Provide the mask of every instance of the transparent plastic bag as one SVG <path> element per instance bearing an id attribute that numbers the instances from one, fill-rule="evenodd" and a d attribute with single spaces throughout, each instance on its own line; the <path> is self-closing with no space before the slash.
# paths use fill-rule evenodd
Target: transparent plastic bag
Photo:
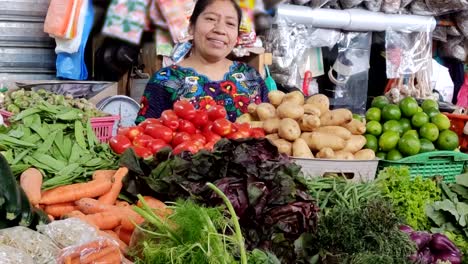
<path id="1" fill-rule="evenodd" d="M 16 227 L 0 230 L 0 244 L 12 247 L 20 250 L 31 256 L 36 264 L 44 264 L 55 263 L 55 260 L 58 255 L 60 250 L 50 238 L 44 235 L 25 227 Z"/>
<path id="2" fill-rule="evenodd" d="M 382 7 L 382 11 L 385 13 L 392 13 L 390 14 L 396 13 L 400 10 L 401 2 L 401 0 L 383 0 Z"/>
<path id="3" fill-rule="evenodd" d="M 362 0 L 340 0 L 341 5 L 343 9 L 346 9 L 353 8 L 359 5 L 364 1 Z"/>
<path id="4" fill-rule="evenodd" d="M 369 1 L 365 1 L 365 5 L 368 10 L 375 12 L 379 12 L 381 10 L 382 6 L 382 4 L 383 0 L 367 0 Z"/>
<path id="5" fill-rule="evenodd" d="M 4 245 L 0 245 L 0 264 L 34 264 L 34 261 L 30 255 L 23 251 L 13 247 Z"/>
<path id="6" fill-rule="evenodd" d="M 459 29 L 455 26 L 449 26 L 451 27 L 447 27 L 447 35 L 454 37 L 458 37 L 462 36 L 462 34 Z"/>
<path id="7" fill-rule="evenodd" d="M 437 16 L 454 12 L 456 12 L 468 9 L 468 0 L 425 0 L 426 3 L 428 8 Z"/>
<path id="8" fill-rule="evenodd" d="M 467 51 L 465 50 L 464 43 L 464 37 L 452 37 L 447 40 L 447 42 L 442 45 L 441 52 L 441 56 L 446 57 L 448 57 L 456 59 L 462 62 L 466 59 L 467 55 Z"/>
<path id="9" fill-rule="evenodd" d="M 427 6 L 424 0 L 414 0 L 411 4 L 410 11 L 415 15 L 426 15 L 430 16 L 435 14 L 427 7 Z"/>
<path id="10" fill-rule="evenodd" d="M 61 251 L 57 261 L 58 264 L 71 263 L 79 262 L 80 263 L 90 263 L 99 264 L 120 263 L 124 258 L 121 253 L 119 247 L 118 243 L 108 238 L 101 237 L 97 239 L 80 245 L 72 246 L 65 248 Z"/>
<path id="11" fill-rule="evenodd" d="M 400 7 L 401 9 L 405 8 L 410 5 L 413 1 L 414 0 L 401 0 L 401 4 Z"/>
<path id="12" fill-rule="evenodd" d="M 433 39 L 436 40 L 443 42 L 446 42 L 447 40 L 447 27 L 439 26 L 438 28 L 437 26 L 433 33 Z"/>
<path id="13" fill-rule="evenodd" d="M 463 35 L 467 38 L 468 38 L 468 11 L 463 11 L 465 12 L 461 12 L 455 15 L 455 19 L 458 27 Z"/>
<path id="14" fill-rule="evenodd" d="M 37 231 L 51 238 L 59 247 L 63 248 L 75 245 L 79 245 L 94 240 L 99 237 L 96 229 L 90 225 L 77 218 L 68 218 L 68 219 L 56 221 L 51 222 L 50 224 L 37 226 Z"/>

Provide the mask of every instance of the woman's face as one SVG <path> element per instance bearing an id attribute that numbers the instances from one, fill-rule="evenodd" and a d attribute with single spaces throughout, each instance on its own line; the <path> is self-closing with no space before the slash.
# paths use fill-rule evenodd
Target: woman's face
<path id="1" fill-rule="evenodd" d="M 194 46 L 195 50 L 207 60 L 216 61 L 225 58 L 232 50 L 237 42 L 238 32 L 238 20 L 237 13 L 232 3 L 228 1 L 215 1 L 204 10 L 197 19 L 196 23 L 191 29 L 193 36 Z"/>

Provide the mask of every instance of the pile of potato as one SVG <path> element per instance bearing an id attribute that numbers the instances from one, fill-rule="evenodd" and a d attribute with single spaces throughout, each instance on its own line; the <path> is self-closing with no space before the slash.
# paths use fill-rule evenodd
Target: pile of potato
<path id="1" fill-rule="evenodd" d="M 271 141 L 277 146 L 280 152 L 298 158 L 311 158 L 351 160 L 355 159 L 364 160 L 375 159 L 375 153 L 369 149 L 363 149 L 366 143 L 366 139 L 363 135 L 366 131 L 365 123 L 353 118 L 352 112 L 347 109 L 329 110 L 329 99 L 325 95 L 317 94 L 306 99 L 300 91 L 291 92 L 286 94 L 280 91 L 273 91 L 268 94 L 270 103 L 252 104 L 248 107 L 249 113 L 239 117 L 236 122 L 242 123 L 247 122 L 253 127 L 262 127 Z"/>

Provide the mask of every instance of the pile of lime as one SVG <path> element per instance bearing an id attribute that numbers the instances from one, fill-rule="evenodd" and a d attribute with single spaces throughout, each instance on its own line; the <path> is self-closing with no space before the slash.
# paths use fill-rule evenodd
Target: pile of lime
<path id="1" fill-rule="evenodd" d="M 457 134 L 450 130 L 451 123 L 448 117 L 440 112 L 438 104 L 435 100 L 426 100 L 419 106 L 416 100 L 411 97 L 407 97 L 401 100 L 398 105 L 390 103 L 388 99 L 384 96 L 380 96 L 373 99 L 371 107 L 366 113 L 366 136 L 367 142 L 366 147 L 375 151 L 378 158 L 389 160 L 397 160 L 404 157 L 437 150 L 456 150 L 459 146 L 459 139 Z"/>

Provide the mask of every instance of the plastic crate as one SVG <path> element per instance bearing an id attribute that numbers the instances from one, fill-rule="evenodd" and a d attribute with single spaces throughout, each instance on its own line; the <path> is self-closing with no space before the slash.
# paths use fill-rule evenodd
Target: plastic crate
<path id="1" fill-rule="evenodd" d="M 451 122 L 451 127 L 450 129 L 455 132 L 456 132 L 459 137 L 460 147 L 461 151 L 468 151 L 468 136 L 463 133 L 465 125 L 468 120 L 468 115 L 444 113 L 450 120 Z"/>
<path id="2" fill-rule="evenodd" d="M 338 160 L 318 159 L 296 158 L 291 158 L 294 162 L 302 167 L 302 172 L 306 178 L 318 177 L 322 177 L 329 173 L 344 174 L 349 180 L 358 182 L 361 181 L 370 181 L 375 179 L 376 174 L 378 166 L 379 160 Z"/>
<path id="3" fill-rule="evenodd" d="M 405 166 L 409 167 L 411 177 L 421 176 L 424 178 L 428 178 L 436 176 L 442 176 L 444 182 L 449 183 L 455 182 L 455 176 L 463 173 L 465 164 L 468 159 L 468 154 L 452 151 L 433 151 L 419 154 L 394 161 L 382 160 L 379 163 L 379 171 L 386 167 L 393 166 Z"/>
<path id="4" fill-rule="evenodd" d="M 95 117 L 90 119 L 90 122 L 94 132 L 95 132 L 96 136 L 100 141 L 101 142 L 108 142 L 109 140 L 113 135 L 113 129 L 115 122 L 116 121 L 120 119 L 120 117 L 118 116 L 109 116 L 105 117 Z M 13 114 L 7 111 L 3 110 L 0 109 L 0 113 L 3 118 L 5 123 L 8 124 L 7 120 L 13 115 Z"/>

